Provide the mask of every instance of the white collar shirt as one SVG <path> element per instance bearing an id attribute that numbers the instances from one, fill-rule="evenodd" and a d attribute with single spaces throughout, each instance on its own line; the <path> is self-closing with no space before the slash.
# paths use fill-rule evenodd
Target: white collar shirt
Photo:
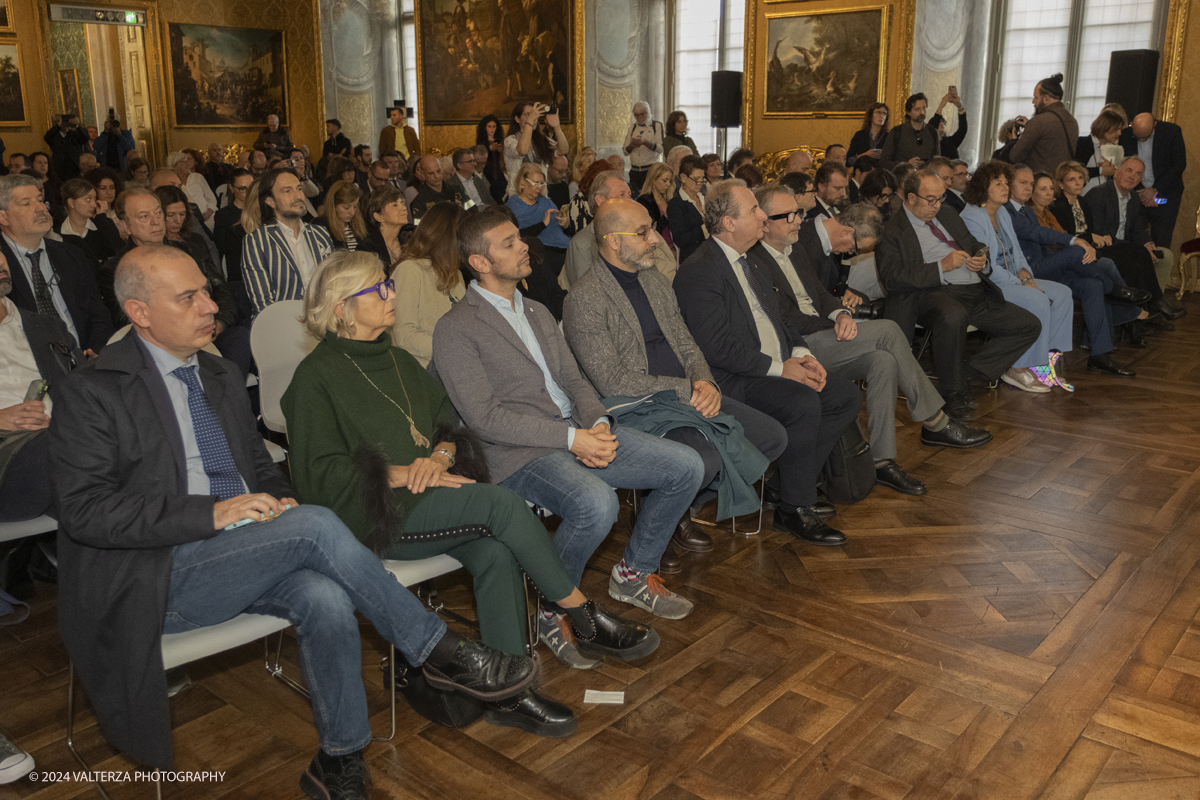
<path id="1" fill-rule="evenodd" d="M 0 298 L 0 303 L 7 313 L 0 325 L 0 409 L 23 403 L 31 382 L 42 378 L 26 335 L 18 308 L 7 298 Z M 44 401 L 46 414 L 51 414 L 51 399 L 47 396 Z"/>
<path id="2" fill-rule="evenodd" d="M 4 234 L 4 239 L 14 254 L 22 270 L 31 292 L 33 292 L 32 262 L 29 257 L 30 252 L 40 252 L 39 269 L 48 283 L 52 301 L 58 316 L 64 323 L 76 343 L 83 347 L 84 345 L 80 340 L 78 333 L 59 286 L 59 278 L 53 267 L 49 254 L 43 242 L 39 242 L 38 249 L 32 251 L 23 247 Z"/>

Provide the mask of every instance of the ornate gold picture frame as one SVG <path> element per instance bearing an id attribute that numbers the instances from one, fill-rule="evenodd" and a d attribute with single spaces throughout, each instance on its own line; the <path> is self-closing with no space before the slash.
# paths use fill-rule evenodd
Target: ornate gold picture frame
<path id="1" fill-rule="evenodd" d="M 166 40 L 170 71 L 168 104 L 174 126 L 203 128 L 210 127 L 256 129 L 265 126 L 267 115 L 278 114 L 282 126 L 290 125 L 285 32 L 280 30 L 168 23 Z"/>
<path id="2" fill-rule="evenodd" d="M 13 10 L 7 0 L 0 0 L 0 33 L 15 33 L 13 22 Z"/>
<path id="3" fill-rule="evenodd" d="M 0 127 L 24 127 L 29 125 L 27 109 L 27 95 L 20 55 L 20 45 L 15 42 L 0 44 Z"/>
<path id="4" fill-rule="evenodd" d="M 845 118 L 862 116 L 863 109 L 873 102 L 883 102 L 886 93 L 891 9 L 890 4 L 829 10 L 767 13 L 761 63 L 754 65 L 763 94 L 763 116 L 769 118 Z"/>
<path id="5" fill-rule="evenodd" d="M 562 125 L 578 124 L 582 119 L 585 59 L 584 32 L 585 0 L 552 0 L 531 4 L 516 0 L 503 0 L 474 12 L 461 0 L 415 0 L 415 42 L 417 57 L 418 106 L 422 127 L 476 125 L 484 115 L 495 114 L 506 128 L 513 107 L 518 100 L 558 105 Z"/>

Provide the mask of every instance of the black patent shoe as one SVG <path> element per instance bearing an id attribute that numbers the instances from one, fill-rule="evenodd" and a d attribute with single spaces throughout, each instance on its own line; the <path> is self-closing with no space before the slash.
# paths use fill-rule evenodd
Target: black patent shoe
<path id="1" fill-rule="evenodd" d="M 827 519 L 837 515 L 837 509 L 833 504 L 823 501 L 819 501 L 810 507 L 810 508 L 819 519 Z"/>
<path id="2" fill-rule="evenodd" d="M 808 543 L 820 546 L 842 546 L 847 541 L 845 535 L 829 526 L 814 513 L 810 507 L 798 507 L 796 511 L 790 512 L 778 506 L 774 513 L 774 525 L 777 530 L 787 532 Z"/>
<path id="3" fill-rule="evenodd" d="M 951 419 L 945 428 L 939 431 L 934 431 L 922 425 L 920 440 L 922 444 L 930 446 L 939 446 L 957 449 L 969 449 L 980 446 L 989 442 L 994 438 L 992 433 L 985 429 L 972 427 L 956 421 L 951 414 Z"/>
<path id="4" fill-rule="evenodd" d="M 370 783 L 370 776 L 361 751 L 339 756 L 331 756 L 320 750 L 299 782 L 307 796 L 316 800 L 368 800 L 368 787 Z"/>
<path id="5" fill-rule="evenodd" d="M 1101 356 L 1093 356 L 1088 359 L 1087 367 L 1088 371 L 1100 372 L 1114 376 L 1127 377 L 1136 377 L 1136 372 L 1120 365 L 1113 361 L 1110 355 L 1105 354 Z"/>
<path id="6" fill-rule="evenodd" d="M 893 460 L 888 459 L 876 466 L 876 482 L 902 494 L 918 496 L 927 494 L 927 488 L 922 482 L 908 474 Z"/>
<path id="7" fill-rule="evenodd" d="M 535 681 L 537 671 L 536 664 L 528 657 L 507 654 L 470 639 L 462 639 L 451 662 L 435 665 L 426 661 L 422 668 L 428 682 L 436 688 L 448 691 L 458 691 L 481 700 L 489 701 L 505 699 L 521 693 Z"/>
<path id="8" fill-rule="evenodd" d="M 648 626 L 628 621 L 603 609 L 591 600 L 576 608 L 561 609 L 566 612 L 578 651 L 585 656 L 595 658 L 606 656 L 622 661 L 632 661 L 648 656 L 656 650 L 661 641 L 658 633 Z"/>
<path id="9" fill-rule="evenodd" d="M 1150 301 L 1151 297 L 1150 291 L 1125 285 L 1123 286 L 1114 286 L 1113 290 L 1104 296 L 1110 301 L 1132 305 L 1142 305 Z"/>
<path id="10" fill-rule="evenodd" d="M 577 729 L 577 721 L 574 712 L 566 706 L 539 695 L 530 688 L 516 697 L 487 704 L 483 718 L 492 725 L 514 727 L 544 738 L 563 738 L 573 735 Z"/>

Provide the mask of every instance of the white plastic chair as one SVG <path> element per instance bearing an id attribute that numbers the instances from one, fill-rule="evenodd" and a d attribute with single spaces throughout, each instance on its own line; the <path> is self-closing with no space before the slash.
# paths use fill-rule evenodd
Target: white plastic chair
<path id="1" fill-rule="evenodd" d="M 285 300 L 270 305 L 257 316 L 251 328 L 251 348 L 259 374 L 259 396 L 262 420 L 269 430 L 286 434 L 286 421 L 281 408 L 281 399 L 289 384 L 299 363 L 316 347 L 317 340 L 308 333 L 300 319 L 303 314 L 303 300 Z"/>
<path id="2" fill-rule="evenodd" d="M 167 634 L 162 637 L 163 669 L 168 670 L 245 645 L 258 639 L 265 640 L 266 670 L 274 677 L 306 697 L 310 694 L 304 686 L 283 673 L 277 648 L 274 665 L 271 661 L 268 637 L 276 633 L 282 634 L 290 625 L 289 621 L 274 616 L 245 613 L 224 622 L 181 633 Z M 412 561 L 384 560 L 383 565 L 402 585 L 411 586 L 460 569 L 462 563 L 447 555 L 439 555 L 426 559 Z M 66 744 L 78 763 L 89 773 L 93 771 L 77 750 L 73 741 L 74 707 L 74 667 L 71 661 L 69 668 L 68 697 L 68 714 Z M 391 712 L 391 727 L 388 737 L 372 737 L 377 741 L 388 741 L 394 738 L 396 729 L 395 647 L 391 644 L 388 663 Z M 112 800 L 101 783 L 94 781 L 94 788 L 107 800 Z M 161 800 L 161 784 L 156 781 L 156 796 Z M 51 520 L 53 530 L 58 524 Z"/>
<path id="3" fill-rule="evenodd" d="M 4 542 L 39 535 L 57 530 L 58 524 L 56 520 L 48 516 L 44 515 L 33 519 L 0 523 L 0 542 Z"/>

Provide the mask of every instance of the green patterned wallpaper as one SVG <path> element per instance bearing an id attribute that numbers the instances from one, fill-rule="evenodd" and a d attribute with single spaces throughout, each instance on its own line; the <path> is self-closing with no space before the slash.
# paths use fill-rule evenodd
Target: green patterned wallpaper
<path id="1" fill-rule="evenodd" d="M 51 50 L 53 54 L 54 68 L 51 84 L 55 89 L 51 99 L 52 113 L 56 115 L 62 111 L 62 103 L 58 90 L 59 70 L 77 69 L 79 93 L 82 117 L 85 125 L 96 125 L 94 105 L 89 70 L 86 40 L 86 27 L 82 24 L 57 21 L 51 20 L 50 25 Z"/>

